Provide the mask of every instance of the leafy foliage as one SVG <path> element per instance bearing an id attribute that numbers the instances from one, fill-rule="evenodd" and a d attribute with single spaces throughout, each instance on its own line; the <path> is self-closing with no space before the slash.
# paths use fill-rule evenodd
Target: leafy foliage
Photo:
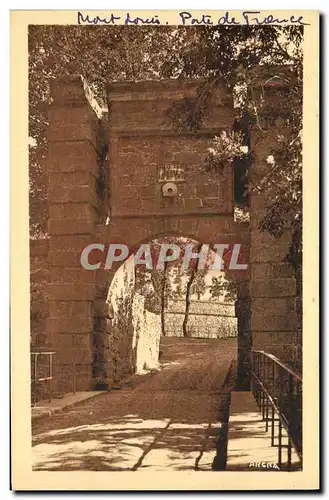
<path id="1" fill-rule="evenodd" d="M 233 282 L 228 280 L 223 277 L 212 277 L 212 283 L 210 287 L 210 292 L 213 297 L 221 297 L 223 294 L 228 302 L 236 299 L 237 291 L 236 284 Z"/>
<path id="2" fill-rule="evenodd" d="M 248 149 L 243 143 L 244 141 L 241 132 L 232 131 L 228 134 L 224 130 L 220 135 L 215 137 L 212 142 L 212 146 L 208 148 L 208 154 L 205 160 L 206 166 L 210 169 L 214 169 L 222 171 L 227 164 L 232 165 L 236 159 L 244 156 L 248 153 Z"/>
<path id="3" fill-rule="evenodd" d="M 91 90 L 101 105 L 105 106 L 105 87 L 110 81 L 149 79 L 159 78 L 159 69 L 165 56 L 166 51 L 171 45 L 163 43 L 164 37 L 168 42 L 174 29 L 173 27 L 155 28 L 151 27 L 103 26 L 30 25 L 28 38 L 29 58 L 29 134 L 30 138 L 29 157 L 30 189 L 30 230 L 32 238 L 46 235 L 47 209 L 47 130 L 48 124 L 47 113 L 48 107 L 51 102 L 50 85 L 53 79 L 63 76 L 82 75 L 88 83 Z"/>
<path id="4" fill-rule="evenodd" d="M 262 190 L 269 200 L 267 213 L 260 228 L 274 233 L 292 220 L 294 227 L 300 223 L 301 178 L 301 132 L 302 44 L 303 34 L 302 27 L 292 26 L 281 27 L 277 26 L 255 27 L 242 26 L 188 27 L 168 27 L 88 26 L 29 26 L 29 134 L 34 144 L 30 148 L 30 196 L 32 233 L 38 235 L 46 232 L 45 223 L 47 215 L 46 163 L 47 145 L 47 107 L 51 101 L 50 83 L 55 77 L 80 74 L 87 80 L 91 89 L 101 104 L 105 104 L 104 88 L 110 81 L 170 78 L 204 78 L 204 82 L 199 88 L 196 98 L 184 99 L 167 112 L 177 129 L 198 130 L 212 104 L 212 99 L 219 81 L 224 79 L 226 83 L 235 93 L 235 100 L 241 104 L 237 109 L 237 122 L 243 120 L 243 114 L 247 111 L 251 122 L 260 130 L 269 133 L 270 121 L 278 110 L 282 113 L 280 106 L 270 109 L 263 94 L 256 91 L 257 72 L 250 71 L 255 68 L 291 66 L 296 76 L 289 87 L 289 107 L 282 123 L 282 132 L 272 153 L 275 158 L 275 168 L 269 168 L 268 174 L 255 189 Z M 222 138 L 216 138 L 207 163 L 216 163 L 216 152 L 218 162 L 224 161 L 223 149 L 218 146 Z M 240 140 L 237 133 L 229 142 L 233 146 L 230 153 L 237 152 Z M 280 70 L 274 78 L 280 78 Z"/>
<path id="5" fill-rule="evenodd" d="M 215 90 L 218 82 L 222 79 L 233 90 L 236 109 L 236 121 L 234 130 L 244 130 L 244 140 L 251 127 L 261 135 L 271 138 L 273 162 L 268 162 L 266 174 L 259 179 L 254 177 L 249 185 L 250 189 L 262 194 L 267 200 L 267 210 L 259 229 L 268 231 L 275 236 L 280 235 L 287 225 L 293 228 L 292 252 L 290 256 L 294 261 L 296 253 L 301 253 L 302 189 L 302 78 L 303 55 L 302 50 L 303 28 L 295 26 L 238 27 L 216 26 L 217 27 L 191 28 L 188 38 L 189 42 L 179 51 L 166 60 L 163 70 L 164 76 L 195 77 L 205 77 L 204 94 L 201 87 L 194 102 L 182 102 L 171 110 L 171 119 L 188 130 L 200 128 L 203 120 L 211 106 L 211 99 L 204 99 L 202 95 L 207 95 L 210 88 Z M 215 137 L 206 162 L 208 166 L 218 168 L 225 162 L 235 162 L 241 146 L 248 143 L 232 133 L 224 138 Z M 260 72 L 269 75 L 264 87 L 259 86 Z M 273 126 L 280 132 L 273 136 Z M 246 157 L 246 163 L 248 168 L 251 157 Z M 176 38 L 181 37 L 181 31 L 177 30 Z M 269 96 L 269 88 L 273 92 Z"/>
<path id="6" fill-rule="evenodd" d="M 104 88 L 110 81 L 173 78 L 204 78 L 195 98 L 184 99 L 168 111 L 168 117 L 178 130 L 195 131 L 200 128 L 213 103 L 213 97 L 220 81 L 224 81 L 234 94 L 236 118 L 232 134 L 214 139 L 207 160 L 208 166 L 218 168 L 226 161 L 233 162 L 235 169 L 242 166 L 241 147 L 248 146 L 249 153 L 246 158 L 246 172 L 251 160 L 248 138 L 251 130 L 271 139 L 272 150 L 267 162 L 266 174 L 258 178 L 254 175 L 248 187 L 267 198 L 267 209 L 259 228 L 279 236 L 287 225 L 292 227 L 292 241 L 289 259 L 300 269 L 297 276 L 301 276 L 302 222 L 302 104 L 303 56 L 302 52 L 303 28 L 296 26 L 277 26 L 255 27 L 242 26 L 188 27 L 171 27 L 83 26 L 29 26 L 29 106 L 30 166 L 30 225 L 32 234 L 38 236 L 46 233 L 47 205 L 47 107 L 51 103 L 50 84 L 55 77 L 79 74 L 85 78 L 101 105 L 105 104 Z M 259 71 L 270 70 L 268 80 L 263 88 L 259 88 Z M 162 287 L 163 276 L 154 277 L 155 290 Z M 213 293 L 219 293 L 222 284 L 213 282 Z M 279 89 L 275 82 L 286 82 Z M 272 133 L 273 124 L 278 132 Z M 272 88 L 272 97 L 268 98 Z M 241 175 L 245 175 L 243 167 Z"/>
<path id="7" fill-rule="evenodd" d="M 205 284 L 206 271 L 204 270 L 198 270 L 194 275 L 194 279 L 192 283 L 190 291 L 191 295 L 196 295 L 198 300 L 200 300 L 201 296 L 206 292 L 206 282 Z"/>

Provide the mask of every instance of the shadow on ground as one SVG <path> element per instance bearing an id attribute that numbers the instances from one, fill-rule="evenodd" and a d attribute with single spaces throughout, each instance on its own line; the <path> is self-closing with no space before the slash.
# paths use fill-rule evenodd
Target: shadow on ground
<path id="1" fill-rule="evenodd" d="M 119 391 L 107 392 L 58 415 L 44 419 L 34 425 L 33 440 L 34 470 L 91 470 L 95 471 L 114 470 L 209 470 L 222 468 L 225 460 L 225 441 L 230 387 L 223 387 L 232 362 L 236 355 L 235 341 L 184 339 L 167 340 L 162 347 L 162 371 L 142 377 L 133 377 L 130 383 Z"/>

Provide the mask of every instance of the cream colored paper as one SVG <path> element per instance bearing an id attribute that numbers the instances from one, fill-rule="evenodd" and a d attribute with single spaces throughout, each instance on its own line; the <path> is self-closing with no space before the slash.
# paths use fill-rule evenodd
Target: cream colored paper
<path id="1" fill-rule="evenodd" d="M 319 201 L 318 178 L 319 73 L 319 17 L 316 11 L 284 11 L 262 12 L 262 16 L 272 15 L 286 17 L 293 15 L 297 19 L 301 14 L 307 24 L 304 33 L 304 230 L 303 296 L 304 307 L 303 350 L 304 354 L 303 387 L 304 404 L 303 421 L 304 452 L 303 471 L 291 473 L 253 472 L 201 472 L 188 473 L 182 472 L 168 473 L 154 472 L 150 475 L 137 472 L 32 472 L 30 411 L 29 322 L 30 307 L 29 300 L 28 154 L 28 63 L 27 32 L 29 24 L 77 24 L 77 11 L 12 11 L 11 16 L 11 305 L 12 437 L 12 482 L 14 490 L 240 490 L 317 489 L 319 484 L 319 385 L 319 340 L 318 317 L 319 300 L 318 289 L 318 211 Z M 131 16 L 153 17 L 157 15 L 163 24 L 177 24 L 180 19 L 177 11 L 140 11 L 131 11 Z M 81 11 L 84 15 L 106 17 L 111 15 L 111 11 Z M 205 12 L 216 18 L 225 15 L 225 11 Z M 123 22 L 126 12 L 114 11 L 115 15 L 124 17 L 117 24 Z M 233 11 L 229 14 L 243 20 L 241 12 Z M 193 16 L 202 16 L 202 11 L 192 11 Z"/>

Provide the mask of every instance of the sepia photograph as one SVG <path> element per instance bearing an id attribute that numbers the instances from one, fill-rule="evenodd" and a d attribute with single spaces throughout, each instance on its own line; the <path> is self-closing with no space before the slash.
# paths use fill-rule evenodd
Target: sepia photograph
<path id="1" fill-rule="evenodd" d="M 265 25 L 248 13 L 248 23 L 237 23 L 228 11 L 216 24 L 213 17 L 180 12 L 181 25 L 159 22 L 165 11 L 151 19 L 126 13 L 125 24 L 116 24 L 115 14 L 94 16 L 79 11 L 77 24 L 28 24 L 28 116 L 30 367 L 29 393 L 32 472 L 118 472 L 146 472 L 144 487 L 153 472 L 191 472 L 226 474 L 239 483 L 239 473 L 300 473 L 304 469 L 303 394 L 303 298 L 305 280 L 303 269 L 303 199 L 305 190 L 303 153 L 305 33 L 307 22 L 266 18 Z"/>

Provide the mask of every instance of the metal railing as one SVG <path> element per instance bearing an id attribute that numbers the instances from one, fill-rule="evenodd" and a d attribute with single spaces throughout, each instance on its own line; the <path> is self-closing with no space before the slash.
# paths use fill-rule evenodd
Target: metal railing
<path id="1" fill-rule="evenodd" d="M 271 435 L 271 445 L 278 447 L 278 466 L 291 471 L 292 465 L 292 449 L 294 449 L 298 456 L 301 465 L 302 459 L 302 378 L 289 367 L 273 355 L 262 351 L 252 351 L 252 392 L 261 411 L 263 420 L 265 421 L 265 430 L 268 431 L 270 425 Z M 283 449 L 287 448 L 287 462 L 283 463 Z M 284 428 L 287 434 L 287 442 L 284 444 L 283 433 Z"/>
<path id="2" fill-rule="evenodd" d="M 57 379 L 57 392 L 55 396 L 62 398 L 67 391 L 64 387 L 65 382 L 67 378 L 64 373 L 65 368 L 71 368 L 69 378 L 72 377 L 72 393 L 76 394 L 76 363 L 62 364 L 64 363 L 58 364 L 57 376 L 55 376 L 53 363 L 54 357 L 57 353 L 54 351 L 33 351 L 31 354 L 31 393 L 32 405 L 35 406 L 38 401 L 47 399 L 50 403 L 53 398 L 53 384 L 55 379 Z"/>
<path id="3" fill-rule="evenodd" d="M 54 380 L 53 371 L 53 355 L 56 353 L 53 351 L 39 351 L 37 352 L 31 352 L 31 384 L 32 400 L 32 404 L 35 405 L 39 399 L 40 393 L 42 394 L 42 388 L 44 388 L 45 392 L 48 392 L 48 399 L 50 403 L 52 399 L 52 381 Z"/>

